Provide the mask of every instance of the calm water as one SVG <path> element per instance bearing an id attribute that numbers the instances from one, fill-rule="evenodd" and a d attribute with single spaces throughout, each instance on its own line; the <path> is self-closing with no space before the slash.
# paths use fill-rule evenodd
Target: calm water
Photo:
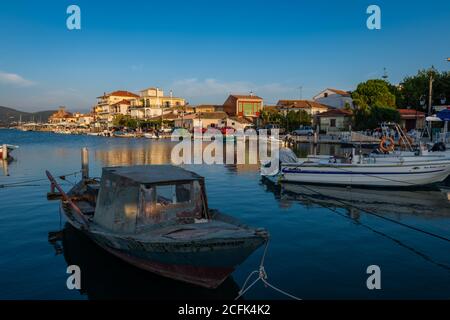
<path id="1" fill-rule="evenodd" d="M 237 217 L 248 224 L 267 228 L 272 235 L 265 266 L 271 283 L 303 299 L 390 298 L 450 298 L 450 243 L 401 226 L 368 213 L 374 213 L 445 237 L 450 238 L 450 206 L 446 190 L 428 191 L 377 191 L 309 186 L 285 186 L 280 190 L 262 181 L 256 166 L 197 165 L 187 167 L 205 177 L 210 206 Z M 84 299 L 117 298 L 179 299 L 186 298 L 218 298 L 233 299 L 249 273 L 258 266 L 262 252 L 261 248 L 241 265 L 223 285 L 215 290 L 205 290 L 156 276 L 129 266 L 104 252 L 75 230 L 65 227 L 64 218 L 60 218 L 58 201 L 47 201 L 46 196 L 49 187 L 43 171 L 47 169 L 58 175 L 74 172 L 80 169 L 80 147 L 87 146 L 90 151 L 90 168 L 92 176 L 99 176 L 102 166 L 153 163 L 169 163 L 172 142 L 79 136 L 64 136 L 53 134 L 0 130 L 0 143 L 18 144 L 21 148 L 14 151 L 15 160 L 6 165 L 1 160 L 0 185 L 33 180 L 22 186 L 0 188 L 0 299 Z M 66 286 L 66 266 L 77 263 L 82 269 L 82 291 L 68 290 Z M 381 290 L 371 291 L 366 288 L 366 267 L 373 264 L 381 267 Z M 281 295 L 259 284 L 245 295 L 245 299 L 283 299 Z M 48 242 L 48 233 L 62 231 L 62 241 L 52 244 Z M 321 146 L 320 153 L 339 152 L 338 147 Z M 71 183 L 79 178 L 71 176 L 64 186 L 68 189 Z M 309 152 L 309 145 L 298 151 L 304 154 Z"/>

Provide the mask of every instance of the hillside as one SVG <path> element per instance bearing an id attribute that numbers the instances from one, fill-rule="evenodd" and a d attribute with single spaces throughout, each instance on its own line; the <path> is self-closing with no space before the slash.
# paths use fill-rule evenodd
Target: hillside
<path id="1" fill-rule="evenodd" d="M 55 112 L 55 110 L 41 111 L 32 113 L 19 111 L 11 108 L 0 106 L 0 126 L 7 126 L 14 122 L 20 122 L 18 121 L 27 122 L 31 121 L 38 122 L 46 122 L 51 114 Z"/>

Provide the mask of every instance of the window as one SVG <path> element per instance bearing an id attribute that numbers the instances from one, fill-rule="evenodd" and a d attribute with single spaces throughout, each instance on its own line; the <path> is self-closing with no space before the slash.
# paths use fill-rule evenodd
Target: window
<path id="1" fill-rule="evenodd" d="M 201 194 L 201 189 L 197 180 L 190 183 L 184 183 L 169 185 L 162 185 L 150 186 L 142 185 L 140 186 L 138 214 L 136 224 L 137 228 L 143 227 L 157 223 L 172 220 L 192 222 L 194 218 L 201 218 L 203 211 L 203 204 Z"/>
<path id="2" fill-rule="evenodd" d="M 328 93 L 326 91 L 324 94 L 325 99 L 327 96 L 328 98 Z"/>
<path id="3" fill-rule="evenodd" d="M 336 119 L 330 119 L 330 127 L 336 127 Z"/>

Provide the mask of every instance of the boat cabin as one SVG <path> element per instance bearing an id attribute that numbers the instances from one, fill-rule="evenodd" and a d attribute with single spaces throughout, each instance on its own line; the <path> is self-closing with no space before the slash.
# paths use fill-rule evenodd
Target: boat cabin
<path id="1" fill-rule="evenodd" d="M 96 207 L 93 221 L 98 225 L 113 232 L 124 233 L 135 233 L 164 224 L 181 224 L 199 222 L 209 218 L 204 186 L 204 178 L 194 173 L 173 165 L 153 165 L 149 166 L 142 165 L 138 166 L 118 167 L 107 167 L 103 169 L 99 192 L 96 201 Z"/>

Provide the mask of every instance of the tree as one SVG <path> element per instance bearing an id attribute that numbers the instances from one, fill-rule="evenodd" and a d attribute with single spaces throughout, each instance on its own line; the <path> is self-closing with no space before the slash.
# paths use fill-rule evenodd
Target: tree
<path id="1" fill-rule="evenodd" d="M 395 108 L 396 106 L 395 95 L 391 93 L 390 89 L 390 85 L 387 81 L 378 79 L 373 79 L 359 84 L 356 90 L 352 93 L 352 97 L 354 105 L 358 107 L 364 109 L 373 106 L 377 106 L 390 107 Z"/>
<path id="2" fill-rule="evenodd" d="M 118 115 L 114 116 L 113 121 L 113 125 L 116 127 L 127 127 L 132 129 L 136 129 L 138 126 L 138 121 L 135 119 L 131 118 L 131 116 L 118 114 L 120 115 Z"/>
<path id="3" fill-rule="evenodd" d="M 353 120 L 354 124 L 353 127 L 357 130 L 374 129 L 380 126 L 381 122 L 394 122 L 398 123 L 400 119 L 399 111 L 393 108 L 389 107 L 372 106 L 374 107 L 364 108 L 366 109 L 360 108 L 356 109 L 353 113 Z"/>
<path id="4" fill-rule="evenodd" d="M 417 110 L 427 111 L 428 107 L 429 85 L 430 73 L 433 77 L 433 86 L 432 101 L 433 105 L 440 105 L 442 98 L 450 99 L 450 72 L 439 72 L 433 67 L 427 70 L 419 70 L 415 76 L 406 76 L 400 84 L 399 92 L 401 99 L 398 105 L 403 108 L 410 107 Z M 421 104 L 421 99 L 423 99 L 425 103 Z"/>
<path id="5" fill-rule="evenodd" d="M 353 115 L 353 126 L 356 130 L 373 129 L 379 127 L 380 123 L 389 121 L 394 122 L 399 122 L 400 118 L 400 114 L 396 109 L 396 100 L 397 88 L 384 80 L 374 79 L 359 84 L 356 90 L 352 94 L 354 106 Z"/>
<path id="6" fill-rule="evenodd" d="M 304 110 L 291 110 L 285 115 L 277 111 L 271 111 L 263 110 L 260 115 L 260 119 L 262 120 L 263 125 L 270 124 L 277 124 L 281 127 L 287 129 L 285 130 L 291 131 L 296 129 L 302 125 L 311 125 L 311 116 Z"/>

